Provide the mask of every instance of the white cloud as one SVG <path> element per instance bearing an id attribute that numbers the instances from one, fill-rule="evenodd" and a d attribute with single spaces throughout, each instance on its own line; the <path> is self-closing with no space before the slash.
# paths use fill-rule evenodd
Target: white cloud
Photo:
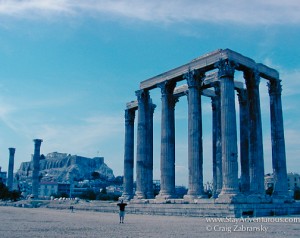
<path id="1" fill-rule="evenodd" d="M 207 22 L 222 23 L 231 22 L 239 24 L 283 24 L 287 23 L 298 24 L 300 21 L 300 3 L 296 0 L 288 0 L 283 2 L 278 0 L 268 0 L 262 1 L 258 0 L 248 1 L 244 0 L 238 1 L 234 0 L 194 1 L 190 0 L 164 1 L 154 0 L 150 1 L 140 0 L 113 0 L 109 1 L 105 0 L 87 0 L 83 1 L 77 0 L 5 0 L 0 2 L 0 15 L 23 18 L 50 17 L 56 15 L 70 16 L 87 15 L 101 18 L 128 19 L 149 22 L 165 23 L 184 22 Z"/>
<path id="2" fill-rule="evenodd" d="M 294 69 L 296 70 L 288 71 L 288 73 L 285 69 L 281 75 L 283 88 L 283 95 L 286 96 L 299 95 L 300 81 L 299 82 L 300 74 L 300 69 Z"/>

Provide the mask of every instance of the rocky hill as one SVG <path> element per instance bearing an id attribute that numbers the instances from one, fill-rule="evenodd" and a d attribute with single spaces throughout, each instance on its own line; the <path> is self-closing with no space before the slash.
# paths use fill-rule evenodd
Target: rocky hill
<path id="1" fill-rule="evenodd" d="M 110 180 L 114 179 L 113 170 L 107 166 L 104 162 L 104 158 L 102 157 L 88 158 L 80 156 L 63 153 L 54 152 L 46 155 L 47 156 L 41 155 L 40 164 L 40 181 L 46 181 L 67 182 L 71 179 L 77 181 L 86 179 L 90 179 L 93 172 L 99 173 L 101 179 L 106 180 Z M 23 180 L 31 179 L 32 175 L 33 165 L 33 161 L 21 163 L 20 167 L 15 176 L 19 178 L 19 180 Z"/>

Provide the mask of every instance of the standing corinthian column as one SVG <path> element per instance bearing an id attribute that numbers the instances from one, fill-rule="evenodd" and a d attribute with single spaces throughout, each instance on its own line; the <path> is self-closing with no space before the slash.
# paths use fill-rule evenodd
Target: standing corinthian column
<path id="1" fill-rule="evenodd" d="M 212 106 L 212 112 L 213 142 L 213 198 L 216 198 L 220 193 L 222 189 L 222 149 L 221 128 L 221 115 L 220 94 L 220 87 L 218 82 L 214 85 L 216 97 L 215 96 L 211 98 Z"/>
<path id="2" fill-rule="evenodd" d="M 14 162 L 15 148 L 9 148 L 9 161 L 8 174 L 7 185 L 9 190 L 13 190 L 13 178 Z"/>
<path id="3" fill-rule="evenodd" d="M 159 193 L 156 198 L 158 199 L 162 198 L 164 199 L 171 198 L 175 196 L 175 121 L 174 117 L 175 101 L 173 94 L 174 89 L 177 83 L 173 82 L 167 82 L 167 81 L 157 85 L 161 88 L 162 98 L 162 103 L 161 126 L 161 162 L 160 166 L 161 172 L 161 188 Z"/>
<path id="4" fill-rule="evenodd" d="M 40 148 L 42 141 L 41 139 L 34 139 L 34 148 L 33 163 L 32 180 L 32 192 L 34 199 L 36 199 L 38 198 L 39 182 L 39 173 L 40 165 L 39 167 L 40 155 Z"/>
<path id="5" fill-rule="evenodd" d="M 147 114 L 149 102 L 149 92 L 145 90 L 138 90 L 136 92 L 138 103 L 138 117 L 137 140 L 137 145 L 136 168 L 136 186 L 135 199 L 139 199 L 146 198 L 147 187 L 146 184 L 148 176 L 147 175 L 146 167 L 148 152 L 147 140 L 148 128 L 148 123 Z"/>
<path id="6" fill-rule="evenodd" d="M 244 77 L 246 81 L 247 91 L 248 95 L 249 111 L 249 120 L 250 126 L 249 128 L 250 132 L 249 149 L 250 180 L 250 191 L 252 195 L 251 197 L 256 197 L 258 198 L 257 202 L 260 202 L 260 199 L 264 197 L 265 192 L 264 185 L 264 165 L 263 148 L 262 125 L 261 117 L 260 98 L 259 87 L 260 79 L 259 72 L 250 69 L 244 72 Z M 252 201 L 255 202 L 255 200 Z"/>
<path id="7" fill-rule="evenodd" d="M 221 116 L 222 150 L 222 156 L 223 184 L 221 192 L 218 199 L 219 202 L 234 202 L 234 198 L 238 193 L 238 172 L 237 149 L 237 138 L 236 117 L 235 102 L 234 79 L 234 75 L 235 67 L 234 63 L 227 60 L 223 60 L 218 63 L 217 67 L 219 68 L 218 75 L 220 82 L 221 110 Z"/>
<path id="8" fill-rule="evenodd" d="M 152 103 L 152 100 L 149 100 L 148 111 L 147 110 L 148 124 L 148 128 L 147 133 L 148 131 L 147 142 L 147 147 L 148 151 L 147 156 L 147 161 L 145 165 L 146 169 L 147 177 L 147 189 L 146 196 L 149 200 L 150 199 L 154 198 L 153 183 L 153 116 L 156 105 Z"/>
<path id="9" fill-rule="evenodd" d="M 134 158 L 134 128 L 135 110 L 137 109 L 126 109 L 125 112 L 125 143 L 124 164 L 124 179 L 123 183 L 124 189 L 122 196 L 125 200 L 130 200 L 133 196 L 133 180 Z"/>
<path id="10" fill-rule="evenodd" d="M 248 193 L 250 189 L 249 165 L 249 110 L 248 105 L 247 90 L 243 89 L 237 89 L 240 108 L 240 159 L 241 169 L 240 184 L 241 192 L 244 193 Z"/>
<path id="11" fill-rule="evenodd" d="M 279 80 L 272 80 L 268 83 L 270 100 L 271 124 L 272 151 L 272 161 L 274 177 L 274 189 L 273 196 L 280 196 L 284 198 L 288 196 L 287 183 L 287 174 L 286 161 L 285 146 L 284 131 L 282 109 L 281 94 L 282 88 Z"/>
<path id="12" fill-rule="evenodd" d="M 183 76 L 187 80 L 188 88 L 188 169 L 189 173 L 188 180 L 188 193 L 184 198 L 188 200 L 194 199 L 203 196 L 203 157 L 202 134 L 202 123 L 201 100 L 201 84 L 206 74 L 202 74 L 196 71 L 190 71 Z"/>

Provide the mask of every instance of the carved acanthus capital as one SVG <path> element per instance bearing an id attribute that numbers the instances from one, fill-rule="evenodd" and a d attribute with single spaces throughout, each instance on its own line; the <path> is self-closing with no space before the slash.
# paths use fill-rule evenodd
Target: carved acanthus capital
<path id="1" fill-rule="evenodd" d="M 181 97 L 173 97 L 172 101 L 171 102 L 172 104 L 171 105 L 175 107 L 176 103 L 180 102 L 179 101 L 179 98 Z"/>
<path id="2" fill-rule="evenodd" d="M 220 96 L 220 81 L 217 81 L 212 83 L 212 87 L 214 88 L 215 92 L 216 95 L 219 96 Z"/>
<path id="3" fill-rule="evenodd" d="M 188 72 L 183 75 L 183 78 L 187 81 L 188 87 L 189 88 L 193 87 L 198 88 L 200 88 L 205 77 L 205 73 L 201 71 L 197 70 L 190 70 L 189 68 Z"/>
<path id="4" fill-rule="evenodd" d="M 218 73 L 218 77 L 221 78 L 225 77 L 234 78 L 235 69 L 237 66 L 237 64 L 235 62 L 227 60 L 220 60 L 217 64 L 216 62 L 216 66 L 219 70 Z"/>
<path id="5" fill-rule="evenodd" d="M 176 85 L 176 82 L 170 81 L 166 81 L 162 82 L 156 85 L 161 89 L 161 91 L 162 97 L 167 96 L 173 95 L 174 90 Z"/>
<path id="6" fill-rule="evenodd" d="M 148 100 L 150 98 L 149 93 L 149 91 L 145 90 L 141 89 L 143 90 L 137 90 L 135 93 L 137 97 L 138 102 L 146 102 L 146 100 Z"/>
<path id="7" fill-rule="evenodd" d="M 239 102 L 241 105 L 247 105 L 248 98 L 247 91 L 246 89 L 237 89 L 238 95 L 237 93 Z"/>
<path id="8" fill-rule="evenodd" d="M 134 124 L 135 116 L 135 110 L 133 109 L 126 109 L 125 112 L 125 121 L 126 125 L 130 125 L 129 124 L 131 125 Z"/>
<path id="9" fill-rule="evenodd" d="M 151 102 L 149 106 L 151 107 L 149 107 L 151 115 L 152 113 L 152 116 L 154 112 L 156 107 L 158 107 L 154 104 L 152 103 Z"/>
<path id="10" fill-rule="evenodd" d="M 249 69 L 244 71 L 244 80 L 245 78 L 246 85 L 248 89 L 251 88 L 258 87 L 260 82 L 260 76 L 258 70 L 255 69 L 251 70 L 253 69 Z"/>
<path id="11" fill-rule="evenodd" d="M 267 84 L 269 91 L 269 95 L 281 95 L 282 89 L 281 80 L 277 79 L 279 80 L 272 80 L 267 83 Z"/>

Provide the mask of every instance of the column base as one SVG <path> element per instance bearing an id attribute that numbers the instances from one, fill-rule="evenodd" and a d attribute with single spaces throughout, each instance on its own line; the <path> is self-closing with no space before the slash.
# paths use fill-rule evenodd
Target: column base
<path id="1" fill-rule="evenodd" d="M 191 203 L 195 203 L 198 201 L 196 200 L 203 199 L 207 199 L 208 197 L 207 195 L 203 194 L 194 195 L 190 194 L 186 194 L 188 195 L 184 195 L 183 200 L 184 198 L 184 201 Z"/>
<path id="2" fill-rule="evenodd" d="M 275 194 L 271 196 L 272 202 L 273 203 L 293 203 L 295 201 L 291 196 L 283 194 Z"/>
<path id="3" fill-rule="evenodd" d="M 249 203 L 253 204 L 254 202 L 254 204 L 261 203 L 271 203 L 272 201 L 271 197 L 269 195 L 261 194 L 250 194 L 246 196 L 246 202 Z"/>
<path id="4" fill-rule="evenodd" d="M 133 199 L 133 194 L 123 193 L 125 194 L 122 194 L 121 198 L 120 196 L 118 200 L 120 201 L 121 200 L 128 201 L 132 199 Z"/>
<path id="5" fill-rule="evenodd" d="M 144 193 L 140 192 L 136 192 L 133 198 L 136 200 L 137 199 L 146 199 L 146 197 Z"/>
<path id="6" fill-rule="evenodd" d="M 156 202 L 161 203 L 167 203 L 169 199 L 174 199 L 178 197 L 174 194 L 160 193 L 156 196 L 155 197 Z"/>
<path id="7" fill-rule="evenodd" d="M 222 203 L 227 204 L 236 203 L 234 204 L 241 203 L 246 203 L 247 200 L 245 196 L 239 193 L 234 193 L 230 194 L 226 193 L 221 194 L 223 193 L 219 194 L 218 198 L 215 199 L 215 203 Z"/>

